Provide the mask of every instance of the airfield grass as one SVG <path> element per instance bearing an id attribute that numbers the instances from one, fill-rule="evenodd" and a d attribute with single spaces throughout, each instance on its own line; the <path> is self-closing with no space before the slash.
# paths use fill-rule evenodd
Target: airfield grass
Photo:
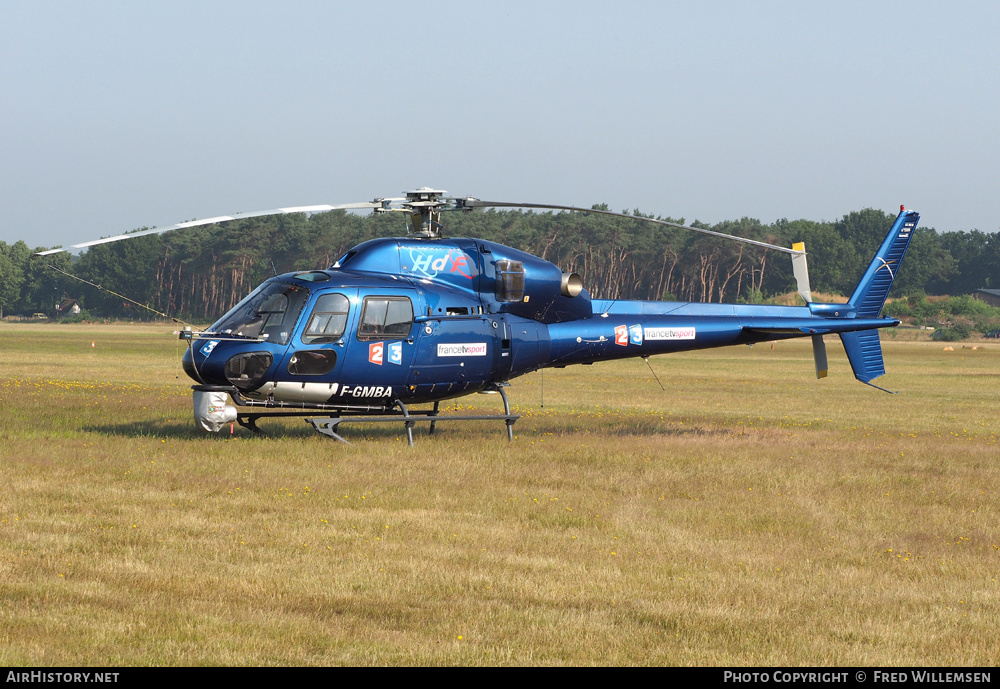
<path id="1" fill-rule="evenodd" d="M 553 370 L 515 380 L 509 394 L 521 417 L 508 444 L 502 423 L 440 424 L 434 437 L 420 431 L 410 449 L 400 427 L 346 426 L 350 447 L 313 433 L 301 420 L 262 423 L 273 437 L 201 433 L 192 425 L 190 389 L 169 326 L 1 325 L 0 330 L 0 492 L 0 663 L 7 665 L 895 665 L 995 665 L 1000 654 L 999 409 L 1000 345 L 946 352 L 936 343 L 886 340 L 887 394 L 855 382 L 838 341 L 830 340 L 831 378 L 814 380 L 809 341 L 724 349 L 650 359 L 664 391 L 641 360 Z M 499 412 L 498 396 L 476 395 L 445 404 L 450 409 Z"/>

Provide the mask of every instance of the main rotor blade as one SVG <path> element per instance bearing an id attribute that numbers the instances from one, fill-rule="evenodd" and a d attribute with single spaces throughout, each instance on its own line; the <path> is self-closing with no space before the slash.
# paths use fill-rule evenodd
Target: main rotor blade
<path id="1" fill-rule="evenodd" d="M 562 210 L 586 213 L 592 213 L 643 221 L 691 231 L 741 242 L 794 255 L 804 252 L 780 246 L 714 231 L 646 217 L 589 208 L 546 204 L 484 201 L 471 198 L 455 199 L 457 209 L 499 207 L 522 208 L 532 208 L 552 210 Z"/>
<path id="2" fill-rule="evenodd" d="M 321 213 L 336 210 L 350 210 L 384 208 L 388 203 L 403 200 L 404 199 L 377 199 L 373 201 L 335 205 L 318 205 L 291 207 L 221 216 L 210 218 L 179 223 L 173 225 L 119 235 L 72 245 L 68 248 L 51 249 L 34 254 L 40 256 L 49 255 L 67 251 L 71 249 L 82 249 L 97 245 L 125 240 L 148 235 L 159 234 L 179 229 L 195 227 L 250 218 L 284 214 L 303 213 Z"/>

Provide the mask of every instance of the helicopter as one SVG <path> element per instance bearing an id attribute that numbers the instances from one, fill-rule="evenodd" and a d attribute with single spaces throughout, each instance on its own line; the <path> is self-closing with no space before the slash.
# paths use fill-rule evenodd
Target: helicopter
<path id="1" fill-rule="evenodd" d="M 866 384 L 886 373 L 877 329 L 897 326 L 900 321 L 879 315 L 920 216 L 900 206 L 900 212 L 847 303 L 812 302 L 804 244 L 798 243 L 789 248 L 662 220 L 592 208 L 543 204 L 485 201 L 472 197 L 448 197 L 443 190 L 422 187 L 401 197 L 338 205 L 302 206 L 210 218 L 72 245 L 75 249 L 178 229 L 275 214 L 360 210 L 405 214 L 407 236 L 375 238 L 353 247 L 327 269 L 292 272 L 269 278 L 203 332 L 185 328 L 176 334 L 188 344 L 181 365 L 192 381 L 196 423 L 211 433 L 235 422 L 259 434 L 259 418 L 301 415 L 317 431 L 345 443 L 339 425 L 354 422 L 403 422 L 411 446 L 416 422 L 429 421 L 432 434 L 438 421 L 503 420 L 510 441 L 515 420 L 505 389 L 513 378 L 546 368 L 801 337 L 811 337 L 817 378 L 827 377 L 827 358 L 823 335 L 839 335 L 856 379 Z M 502 207 L 559 210 L 617 216 L 675 227 L 789 253 L 803 306 L 593 299 L 579 276 L 531 254 L 484 239 L 443 237 L 442 213 Z M 474 393 L 500 393 L 505 413 L 493 415 L 440 415 L 439 402 Z M 43 255 L 69 250 L 59 248 L 37 253 Z M 410 408 L 432 403 L 431 410 Z"/>

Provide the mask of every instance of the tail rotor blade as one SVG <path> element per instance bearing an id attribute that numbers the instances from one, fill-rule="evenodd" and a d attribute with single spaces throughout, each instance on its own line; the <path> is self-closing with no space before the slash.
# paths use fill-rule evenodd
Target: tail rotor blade
<path id="1" fill-rule="evenodd" d="M 806 303 L 812 303 L 811 294 L 804 243 L 801 242 L 792 244 L 792 259 L 793 275 L 796 281 L 798 294 L 803 298 Z"/>
<path id="2" fill-rule="evenodd" d="M 813 353 L 817 379 L 821 379 L 827 377 L 828 373 L 828 362 L 826 349 L 824 340 L 822 335 L 813 335 L 812 338 Z"/>

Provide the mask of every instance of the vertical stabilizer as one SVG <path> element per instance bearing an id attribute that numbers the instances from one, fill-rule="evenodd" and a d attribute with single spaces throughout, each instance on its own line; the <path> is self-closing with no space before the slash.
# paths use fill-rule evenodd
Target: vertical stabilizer
<path id="1" fill-rule="evenodd" d="M 843 332 L 840 336 L 853 371 L 857 379 L 866 384 L 885 373 L 882 351 L 880 343 L 878 330 L 864 330 L 866 331 Z"/>
<path id="2" fill-rule="evenodd" d="M 908 211 L 901 207 L 900 213 L 848 302 L 855 310 L 855 318 L 875 318 L 879 316 L 919 219 L 919 214 L 914 211 Z M 870 381 L 885 373 L 882 351 L 878 329 L 839 333 L 856 379 L 876 388 Z"/>
<path id="3" fill-rule="evenodd" d="M 920 215 L 914 211 L 902 210 L 848 302 L 855 308 L 856 318 L 874 318 L 879 316 L 890 288 L 896 276 L 900 263 L 907 248 Z"/>

